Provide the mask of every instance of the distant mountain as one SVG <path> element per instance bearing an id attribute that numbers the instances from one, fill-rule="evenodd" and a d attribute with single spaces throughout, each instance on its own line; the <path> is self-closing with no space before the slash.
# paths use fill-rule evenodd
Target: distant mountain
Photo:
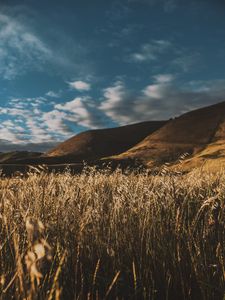
<path id="1" fill-rule="evenodd" d="M 75 162 L 79 162 L 83 160 L 91 161 L 102 158 L 107 156 L 116 155 L 126 151 L 141 141 L 147 136 L 151 134 L 163 126 L 168 122 L 166 121 L 149 121 L 151 122 L 146 122 L 135 124 L 114 128 L 94 130 L 83 132 L 58 145 L 57 147 L 51 150 L 43 156 L 45 157 L 52 158 L 57 158 L 67 157 L 71 159 Z"/>
<path id="2" fill-rule="evenodd" d="M 16 163 L 17 160 L 26 159 L 31 159 L 35 158 L 40 157 L 42 153 L 38 152 L 20 151 L 13 151 L 11 152 L 7 152 L 5 153 L 1 152 L 0 155 L 0 163 Z"/>
<path id="3" fill-rule="evenodd" d="M 137 159 L 141 161 L 146 165 L 150 167 L 159 166 L 166 162 L 175 162 L 182 154 L 187 153 L 191 156 L 187 161 L 189 161 L 189 167 L 187 162 L 185 163 L 188 170 L 203 163 L 211 161 L 215 166 L 215 163 L 219 164 L 219 160 L 224 163 L 225 159 L 225 102 L 214 105 L 196 110 L 186 113 L 175 119 L 171 120 L 161 128 L 148 136 L 142 141 L 127 151 L 117 156 L 112 157 L 116 160 L 133 159 Z"/>

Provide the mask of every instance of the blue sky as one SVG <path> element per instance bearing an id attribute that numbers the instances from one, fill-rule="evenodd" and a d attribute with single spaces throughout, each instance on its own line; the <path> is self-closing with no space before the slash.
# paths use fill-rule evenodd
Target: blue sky
<path id="1" fill-rule="evenodd" d="M 1 0 L 0 7 L 0 151 L 13 150 L 35 150 L 45 151 L 57 143 L 85 130 L 123 125 L 142 121 L 166 119 L 176 116 L 190 110 L 225 100 L 225 2 L 221 0 L 126 0 L 66 1 Z"/>

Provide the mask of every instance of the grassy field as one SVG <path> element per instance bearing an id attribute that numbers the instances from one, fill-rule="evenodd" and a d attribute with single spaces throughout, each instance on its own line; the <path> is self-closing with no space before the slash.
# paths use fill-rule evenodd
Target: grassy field
<path id="1" fill-rule="evenodd" d="M 89 169 L 80 175 L 72 176 L 69 172 L 64 174 L 48 174 L 39 171 L 26 177 L 0 178 L 0 299 L 122 299 L 197 299 L 224 300 L 225 284 L 225 173 L 209 174 L 198 171 L 182 176 L 169 174 L 165 169 L 159 177 L 146 174 L 134 174 L 124 175 L 120 171 L 99 173 Z"/>

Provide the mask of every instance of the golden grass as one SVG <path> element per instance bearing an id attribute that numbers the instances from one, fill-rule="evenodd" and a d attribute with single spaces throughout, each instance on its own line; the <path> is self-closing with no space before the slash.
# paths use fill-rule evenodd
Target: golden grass
<path id="1" fill-rule="evenodd" d="M 152 176 L 145 173 L 124 175 L 119 171 L 99 173 L 90 169 L 75 177 L 68 172 L 64 174 L 47 174 L 43 172 L 30 174 L 26 177 L 2 178 L 0 184 L 0 299 L 137 299 L 223 299 L 225 286 L 225 173 L 210 174 L 197 171 L 185 176 L 175 176 L 164 170 L 160 176 Z"/>

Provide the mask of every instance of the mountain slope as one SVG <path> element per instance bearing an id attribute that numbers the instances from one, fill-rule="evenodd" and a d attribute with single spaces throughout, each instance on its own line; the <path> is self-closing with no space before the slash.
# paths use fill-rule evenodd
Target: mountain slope
<path id="1" fill-rule="evenodd" d="M 62 143 L 55 148 L 44 155 L 46 157 L 73 157 L 74 161 L 91 160 L 98 159 L 107 156 L 115 155 L 123 152 L 127 150 L 135 145 L 141 141 L 147 136 L 160 128 L 166 124 L 166 121 L 154 121 L 150 122 L 146 122 L 135 124 L 114 128 L 87 131 L 79 134 Z"/>
<path id="2" fill-rule="evenodd" d="M 202 154 L 213 151 L 218 147 L 223 149 L 225 141 L 225 102 L 223 102 L 218 104 L 192 111 L 170 121 L 160 129 L 147 137 L 137 145 L 122 154 L 113 158 L 118 160 L 125 159 L 136 159 L 140 160 L 149 166 L 156 166 L 169 161 L 176 161 L 182 154 L 187 152 L 194 157 L 198 154 L 203 153 Z"/>

